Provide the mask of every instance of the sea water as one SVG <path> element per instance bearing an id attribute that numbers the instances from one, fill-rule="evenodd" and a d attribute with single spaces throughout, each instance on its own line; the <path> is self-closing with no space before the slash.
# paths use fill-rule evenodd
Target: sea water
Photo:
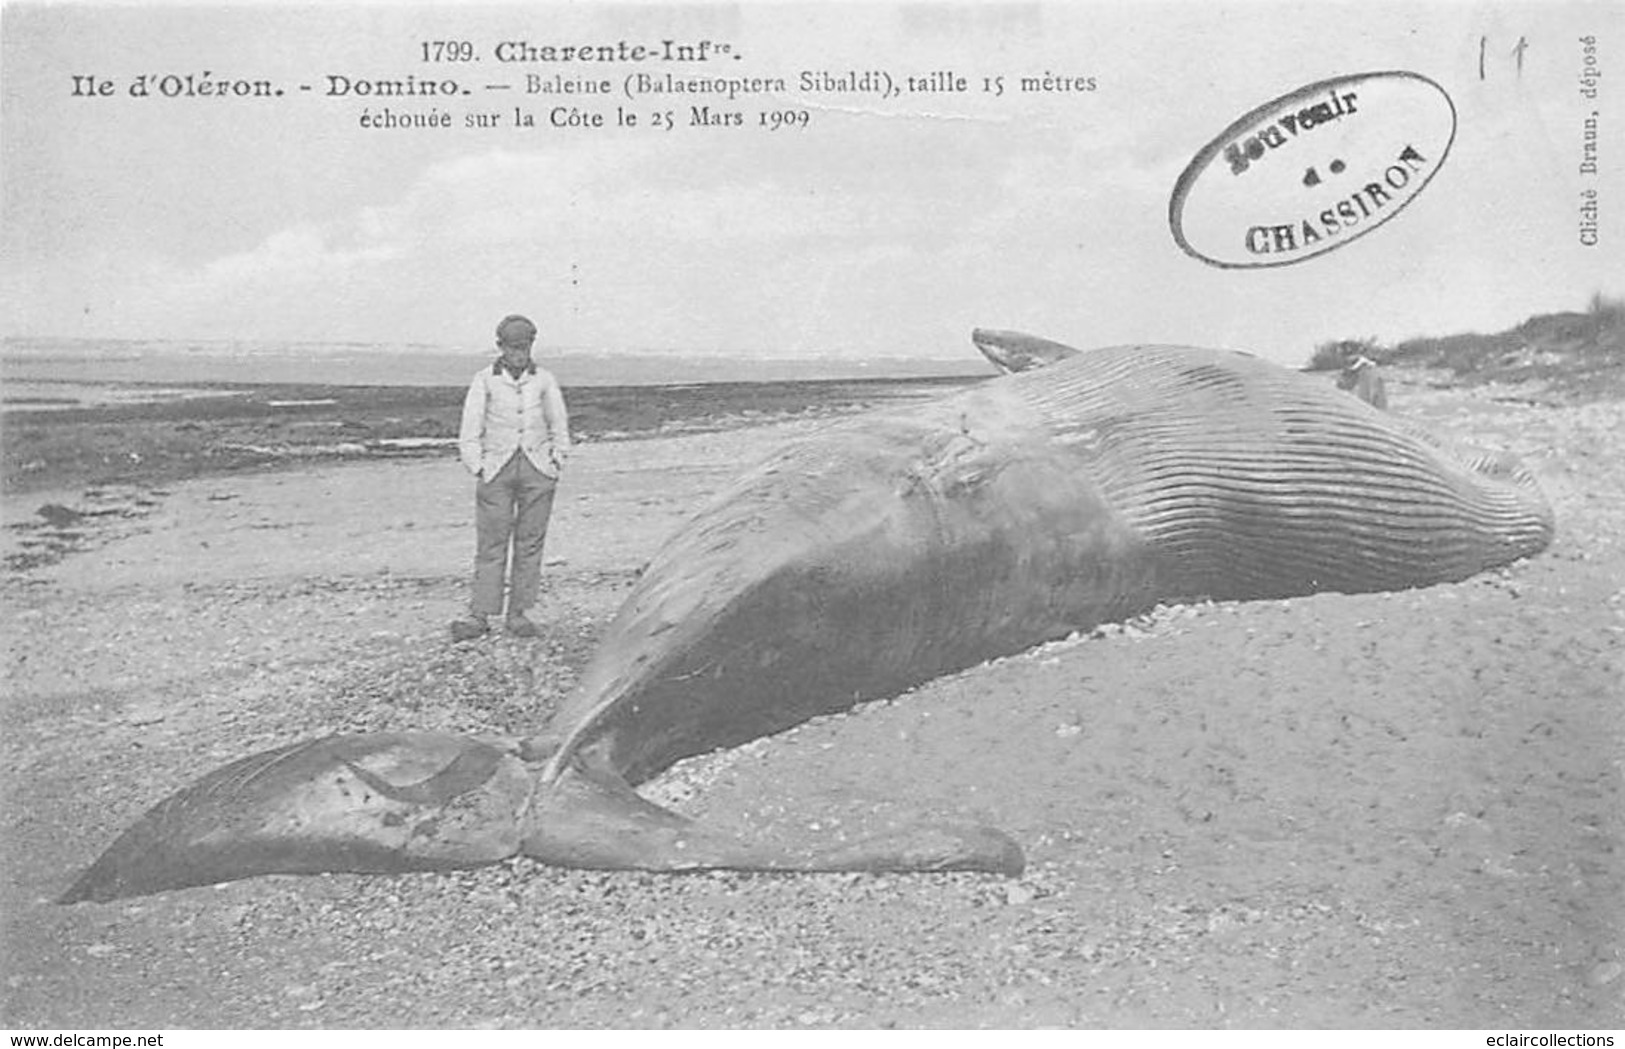
<path id="1" fill-rule="evenodd" d="M 208 342 L 22 338 L 8 337 L 0 346 L 0 396 L 8 408 L 44 408 L 169 399 L 197 395 L 191 386 L 221 384 L 270 384 L 461 387 L 494 359 L 494 352 L 415 344 Z M 751 357 L 542 347 L 537 359 L 567 386 L 677 385 L 720 382 L 752 382 L 993 375 L 993 368 L 972 350 L 960 359 L 826 357 L 806 358 Z"/>

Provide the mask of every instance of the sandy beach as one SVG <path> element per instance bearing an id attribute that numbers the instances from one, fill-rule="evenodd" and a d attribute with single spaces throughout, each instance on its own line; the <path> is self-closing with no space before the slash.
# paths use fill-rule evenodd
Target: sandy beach
<path id="1" fill-rule="evenodd" d="M 1399 593 L 1179 607 L 935 681 L 909 694 L 676 768 L 646 792 L 723 828 L 754 836 L 809 825 L 860 827 L 913 816 L 983 820 L 1016 835 L 1030 858 L 1025 876 L 666 876 L 555 871 L 525 860 L 449 875 L 269 877 L 100 905 L 56 906 L 50 900 L 130 822 L 163 796 L 230 758 L 324 732 L 394 728 L 516 733 L 537 726 L 571 685 L 623 591 L 661 539 L 746 462 L 821 421 L 808 418 L 582 445 L 558 497 L 537 639 L 450 644 L 445 626 L 462 608 L 472 541 L 470 482 L 450 456 L 327 462 L 102 490 L 101 502 L 133 510 L 90 521 L 84 543 L 4 577 L 4 864 L 0 879 L 0 1025 L 22 1028 L 733 1026 L 1619 1027 L 1625 1024 L 1625 797 L 1625 405 L 1542 397 L 1531 385 L 1436 389 L 1420 373 L 1395 375 L 1392 404 L 1454 438 L 1523 455 L 1558 510 L 1558 539 L 1544 555 L 1461 583 Z M 47 503 L 87 512 L 98 504 L 81 487 L 7 496 L 6 524 L 37 523 Z"/>

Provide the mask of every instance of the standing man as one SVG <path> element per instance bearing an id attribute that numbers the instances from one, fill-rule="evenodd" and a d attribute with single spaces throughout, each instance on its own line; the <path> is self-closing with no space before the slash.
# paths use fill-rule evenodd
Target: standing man
<path id="1" fill-rule="evenodd" d="M 488 617 L 503 611 L 503 597 L 507 589 L 506 628 L 513 636 L 536 637 L 540 630 L 525 612 L 535 603 L 539 588 L 544 544 L 558 478 L 571 448 L 563 393 L 553 375 L 535 365 L 531 355 L 538 328 L 527 318 L 513 313 L 497 324 L 498 360 L 474 376 L 464 402 L 459 439 L 461 463 L 476 477 L 476 556 L 470 616 L 451 623 L 452 639 L 464 642 L 489 631 Z"/>
<path id="2" fill-rule="evenodd" d="M 1337 380 L 1337 388 L 1353 392 L 1355 396 L 1381 410 L 1387 410 L 1387 400 L 1384 380 L 1379 367 L 1375 362 L 1362 354 L 1357 356 L 1355 360 L 1345 365 Z"/>

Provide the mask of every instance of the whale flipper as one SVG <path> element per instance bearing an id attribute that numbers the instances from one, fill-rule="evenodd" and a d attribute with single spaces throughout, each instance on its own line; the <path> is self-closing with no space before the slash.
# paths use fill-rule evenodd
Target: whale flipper
<path id="1" fill-rule="evenodd" d="M 972 331 L 972 340 L 982 354 L 1004 373 L 1017 373 L 1053 364 L 1077 355 L 1081 352 L 1074 347 L 1047 339 L 1015 331 L 977 328 Z"/>

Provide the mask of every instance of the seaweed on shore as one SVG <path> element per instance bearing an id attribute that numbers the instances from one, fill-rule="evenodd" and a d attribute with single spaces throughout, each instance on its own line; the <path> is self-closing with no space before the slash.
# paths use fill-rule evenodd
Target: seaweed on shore
<path id="1" fill-rule="evenodd" d="M 87 484 L 150 484 L 352 458 L 453 456 L 464 390 L 460 387 L 289 385 L 215 385 L 194 396 L 156 401 L 30 411 L 20 404 L 0 416 L 1 488 L 10 496 L 31 491 L 74 489 Z M 574 435 L 581 441 L 620 440 L 727 429 L 797 418 L 832 416 L 898 400 L 928 396 L 973 380 L 962 377 L 717 383 L 664 386 L 581 386 L 567 389 Z"/>

